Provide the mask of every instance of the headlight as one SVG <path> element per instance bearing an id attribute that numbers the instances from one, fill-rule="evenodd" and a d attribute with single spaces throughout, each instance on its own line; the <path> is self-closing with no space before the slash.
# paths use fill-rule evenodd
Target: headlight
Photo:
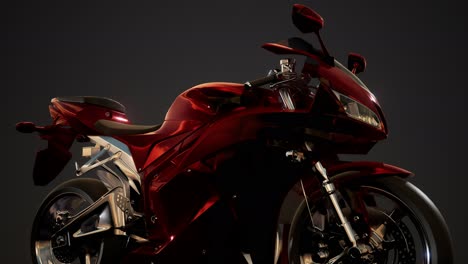
<path id="1" fill-rule="evenodd" d="M 360 103 L 344 95 L 333 90 L 334 93 L 342 104 L 347 115 L 355 119 L 363 122 L 380 129 L 381 127 L 381 123 L 377 115 L 371 110 L 367 107 Z"/>

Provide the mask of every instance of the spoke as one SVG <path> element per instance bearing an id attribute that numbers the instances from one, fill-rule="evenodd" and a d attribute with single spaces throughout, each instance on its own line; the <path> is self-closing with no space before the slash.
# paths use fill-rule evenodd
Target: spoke
<path id="1" fill-rule="evenodd" d="M 308 211 L 311 222 L 313 227 L 315 227 L 314 221 L 310 206 L 308 201 L 308 197 L 305 190 L 302 179 L 300 181 L 302 190 L 303 192 L 304 197 Z"/>
<path id="2" fill-rule="evenodd" d="M 336 262 L 342 258 L 345 254 L 345 250 L 343 250 L 340 254 L 334 257 L 327 262 L 327 264 L 332 264 Z"/>
<path id="3" fill-rule="evenodd" d="M 312 231 L 322 231 L 325 229 L 325 225 L 327 220 L 325 215 L 321 213 L 320 214 L 320 210 L 317 210 L 317 206 L 318 202 L 316 202 L 314 207 L 314 211 L 313 212 L 311 206 L 309 203 L 309 199 L 307 195 L 306 194 L 305 188 L 303 183 L 302 180 L 300 182 L 306 205 L 311 223 L 311 227 L 309 228 L 310 227 L 306 228 Z M 319 199 L 315 198 L 317 199 L 313 199 L 311 200 L 316 201 Z"/>
<path id="4" fill-rule="evenodd" d="M 390 218 L 391 217 L 394 222 L 398 222 L 406 216 L 406 215 L 400 208 L 396 206 L 396 207 L 388 214 Z"/>
<path id="5" fill-rule="evenodd" d="M 361 190 L 360 193 L 359 198 L 367 209 L 365 209 L 367 213 L 376 212 L 383 215 L 387 218 L 391 218 L 393 222 L 398 222 L 407 215 L 403 210 L 402 211 L 400 206 L 388 197 L 382 196 L 377 193 L 373 193 L 366 190 Z M 376 224 L 378 223 L 373 223 Z"/>

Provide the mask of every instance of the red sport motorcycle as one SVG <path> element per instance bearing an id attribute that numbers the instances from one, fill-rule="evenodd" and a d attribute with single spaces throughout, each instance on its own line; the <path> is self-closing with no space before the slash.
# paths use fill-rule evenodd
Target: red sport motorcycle
<path id="1" fill-rule="evenodd" d="M 33 262 L 41 264 L 78 263 L 290 263 L 298 264 L 333 263 L 389 263 L 419 264 L 452 263 L 451 241 L 447 227 L 439 211 L 425 195 L 408 181 L 410 171 L 379 162 L 355 162 L 340 160 L 338 154 L 366 154 L 377 142 L 386 138 L 388 130 L 379 102 L 356 74 L 365 70 L 366 60 L 358 54 L 349 53 L 347 68 L 329 54 L 319 34 L 324 22 L 318 13 L 303 5 L 295 4 L 292 10 L 292 21 L 302 33 L 315 33 L 320 47 L 316 47 L 301 38 L 291 38 L 283 42 L 263 44 L 263 48 L 276 54 L 297 56 L 305 59 L 301 70 L 296 70 L 296 61 L 290 57 L 281 59 L 279 68 L 270 71 L 267 76 L 244 84 L 232 83 L 205 83 L 189 89 L 175 99 L 162 124 L 151 126 L 131 124 L 126 116 L 124 105 L 110 99 L 98 97 L 60 97 L 52 99 L 49 109 L 54 123 L 46 126 L 37 126 L 30 122 L 17 123 L 17 130 L 27 133 L 36 132 L 48 142 L 48 147 L 38 152 L 33 172 L 34 184 L 46 185 L 59 174 L 71 158 L 70 147 L 76 141 L 83 143 L 82 155 L 87 160 L 76 164 L 76 179 L 67 181 L 54 189 L 43 202 L 33 223 L 31 242 Z"/>

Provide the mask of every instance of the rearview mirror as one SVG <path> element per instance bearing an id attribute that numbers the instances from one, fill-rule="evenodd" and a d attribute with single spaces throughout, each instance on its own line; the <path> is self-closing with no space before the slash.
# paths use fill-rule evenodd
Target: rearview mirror
<path id="1" fill-rule="evenodd" d="M 352 73 L 357 74 L 364 71 L 366 67 L 366 60 L 362 55 L 355 53 L 349 53 L 348 56 L 348 68 Z"/>
<path id="2" fill-rule="evenodd" d="M 312 32 L 316 33 L 323 27 L 324 23 L 323 18 L 317 13 L 313 10 L 303 5 L 299 4 L 294 4 L 292 12 L 292 19 L 295 26 L 303 33 L 312 33 Z"/>

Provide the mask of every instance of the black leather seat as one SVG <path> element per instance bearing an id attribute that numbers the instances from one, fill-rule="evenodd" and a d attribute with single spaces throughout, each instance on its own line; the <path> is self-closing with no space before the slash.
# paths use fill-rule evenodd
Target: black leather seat
<path id="1" fill-rule="evenodd" d="M 97 121 L 94 125 L 95 129 L 99 132 L 105 135 L 111 136 L 120 135 L 132 135 L 143 134 L 156 131 L 161 127 L 161 124 L 155 125 L 138 125 L 126 124 L 109 120 L 102 119 Z"/>
<path id="2" fill-rule="evenodd" d="M 120 103 L 112 99 L 104 97 L 90 96 L 71 96 L 69 97 L 58 97 L 56 98 L 58 101 L 76 103 L 86 103 L 105 107 L 111 110 L 117 111 L 120 112 L 125 113 L 126 110 L 124 106 Z"/>

